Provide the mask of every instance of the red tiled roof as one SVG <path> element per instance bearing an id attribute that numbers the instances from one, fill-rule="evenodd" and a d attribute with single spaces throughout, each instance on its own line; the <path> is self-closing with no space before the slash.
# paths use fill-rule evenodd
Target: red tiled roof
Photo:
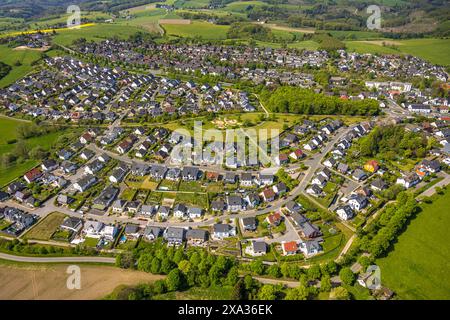
<path id="1" fill-rule="evenodd" d="M 265 189 L 263 192 L 264 197 L 267 199 L 267 198 L 271 198 L 275 196 L 275 194 L 273 190 L 271 189 Z"/>
<path id="2" fill-rule="evenodd" d="M 293 252 L 298 250 L 298 246 L 296 242 L 294 241 L 289 242 L 283 243 L 283 248 L 285 252 Z"/>
<path id="3" fill-rule="evenodd" d="M 30 181 L 34 180 L 35 178 L 41 174 L 41 171 L 37 168 L 35 168 L 31 170 L 25 174 L 25 177 Z"/>
<path id="4" fill-rule="evenodd" d="M 281 220 L 281 216 L 279 212 L 276 212 L 268 216 L 269 223 L 271 223 L 272 224 L 277 222 Z"/>

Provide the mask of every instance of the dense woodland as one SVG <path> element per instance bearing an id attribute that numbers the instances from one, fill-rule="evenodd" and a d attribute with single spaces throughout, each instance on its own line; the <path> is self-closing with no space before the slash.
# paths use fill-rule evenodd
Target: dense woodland
<path id="1" fill-rule="evenodd" d="M 428 144 L 426 136 L 424 134 L 407 131 L 401 126 L 384 126 L 375 128 L 365 137 L 361 138 L 359 143 L 361 155 L 367 157 L 376 157 L 380 159 L 393 160 L 399 157 L 402 158 L 420 158 L 426 155 Z"/>
<path id="2" fill-rule="evenodd" d="M 273 112 L 303 114 L 325 114 L 348 115 L 376 115 L 380 113 L 378 102 L 370 99 L 355 101 L 345 100 L 338 97 L 315 93 L 309 90 L 301 88 L 288 86 L 282 86 L 274 90 L 264 89 L 261 95 L 262 103 Z"/>

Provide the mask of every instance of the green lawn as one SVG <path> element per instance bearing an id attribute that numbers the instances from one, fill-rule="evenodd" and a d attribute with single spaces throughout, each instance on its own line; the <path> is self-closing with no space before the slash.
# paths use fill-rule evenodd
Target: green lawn
<path id="1" fill-rule="evenodd" d="M 195 194 L 189 193 L 182 193 L 178 192 L 175 199 L 175 203 L 181 203 L 187 205 L 197 206 L 202 208 L 207 209 L 208 205 L 208 198 L 207 194 L 203 193 L 193 193 Z"/>
<path id="2" fill-rule="evenodd" d="M 0 89 L 8 86 L 32 71 L 33 67 L 32 64 L 37 61 L 41 59 L 41 52 L 34 50 L 14 50 L 6 45 L 0 45 L 0 60 L 6 64 L 10 65 L 12 69 L 7 75 L 0 80 Z"/>
<path id="3" fill-rule="evenodd" d="M 409 224 L 406 231 L 400 235 L 392 250 L 387 257 L 381 258 L 377 262 L 381 269 L 382 283 L 397 293 L 401 299 L 450 299 L 450 276 L 448 272 L 450 265 L 450 248 L 448 244 L 450 240 L 448 229 L 450 218 L 448 207 L 450 199 L 450 187 L 444 195 L 439 197 L 430 204 L 421 204 L 422 211 Z"/>
<path id="4" fill-rule="evenodd" d="M 24 235 L 24 239 L 30 239 L 41 240 L 45 241 L 49 240 L 62 223 L 66 216 L 62 213 L 56 212 L 51 213 L 40 221 L 31 229 Z"/>
<path id="5" fill-rule="evenodd" d="M 179 191 L 196 192 L 202 192 L 205 190 L 203 190 L 201 182 L 197 181 L 181 181 L 179 185 Z"/>

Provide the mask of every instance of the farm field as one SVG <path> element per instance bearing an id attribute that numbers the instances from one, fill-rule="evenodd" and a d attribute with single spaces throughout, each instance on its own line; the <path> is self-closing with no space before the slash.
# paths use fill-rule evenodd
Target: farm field
<path id="1" fill-rule="evenodd" d="M 111 292 L 117 287 L 121 285 L 136 285 L 143 282 L 148 283 L 164 278 L 164 276 L 150 274 L 143 272 L 121 269 L 109 266 L 91 265 L 80 265 L 82 277 L 82 290 L 69 290 L 66 285 L 67 279 L 67 269 L 68 265 L 39 265 L 22 264 L 18 265 L 0 265 L 0 287 L 9 289 L 7 290 L 0 290 L 0 299 L 12 300 L 16 299 L 27 300 L 33 299 L 36 300 L 46 299 L 53 300 L 88 300 L 101 299 Z"/>
<path id="2" fill-rule="evenodd" d="M 27 74 L 32 71 L 32 64 L 37 61 L 41 59 L 41 52 L 33 50 L 15 50 L 12 48 L 10 48 L 6 45 L 0 45 L 0 61 L 11 66 L 12 68 L 10 72 L 4 77 L 0 81 L 0 88 L 3 88 L 13 83 Z"/>
<path id="3" fill-rule="evenodd" d="M 66 215 L 58 212 L 53 212 L 48 215 L 44 218 L 36 223 L 24 236 L 25 239 L 30 239 L 48 241 L 54 233 L 62 223 Z"/>
<path id="4" fill-rule="evenodd" d="M 78 29 L 73 29 L 71 30 L 67 29 L 63 31 L 58 33 L 54 38 L 54 43 L 65 46 L 71 45 L 73 41 L 79 38 L 84 38 L 89 41 L 101 41 L 111 37 L 111 35 L 124 39 L 139 31 L 143 31 L 142 27 L 116 23 L 104 23 L 102 24 L 96 24 L 89 27 Z"/>
<path id="5" fill-rule="evenodd" d="M 187 25 L 185 24 L 177 25 L 179 24 L 166 24 L 163 26 L 168 36 L 189 37 L 200 37 L 205 40 L 221 40 L 226 39 L 226 34 L 230 26 L 215 25 L 208 22 L 200 21 L 192 21 L 192 23 Z"/>
<path id="6" fill-rule="evenodd" d="M 445 195 L 438 196 L 431 204 L 421 204 L 422 211 L 409 223 L 405 232 L 400 235 L 392 250 L 387 256 L 377 260 L 377 264 L 381 267 L 381 280 L 383 284 L 394 290 L 401 299 L 450 299 L 450 277 L 448 273 L 450 266 L 450 254 L 448 226 L 450 222 L 450 216 L 448 212 L 448 204 L 450 200 L 450 189 L 446 189 Z"/>
<path id="7" fill-rule="evenodd" d="M 429 61 L 432 63 L 446 66 L 450 64 L 450 58 L 448 54 L 450 47 L 450 39 L 413 39 L 409 40 L 395 40 L 394 42 L 396 49 L 389 47 L 384 47 L 382 44 L 383 40 L 365 41 L 347 41 L 345 42 L 348 49 L 358 52 L 363 53 L 397 54 L 411 54 Z M 390 40 L 386 39 L 385 42 L 389 43 Z"/>

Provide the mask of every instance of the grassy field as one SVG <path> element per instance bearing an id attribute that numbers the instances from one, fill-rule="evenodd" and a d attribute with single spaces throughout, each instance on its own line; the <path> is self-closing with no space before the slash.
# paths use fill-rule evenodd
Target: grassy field
<path id="1" fill-rule="evenodd" d="M 61 224 L 66 216 L 63 213 L 56 212 L 51 213 L 40 221 L 31 229 L 24 235 L 24 239 L 28 239 L 41 240 L 45 241 L 50 240 L 51 237 Z"/>
<path id="2" fill-rule="evenodd" d="M 0 61 L 11 66 L 12 70 L 4 78 L 0 79 L 0 88 L 3 88 L 13 83 L 27 74 L 32 71 L 33 67 L 32 66 L 33 63 L 41 59 L 41 52 L 33 50 L 15 50 L 12 48 L 10 48 L 6 45 L 0 45 Z"/>
<path id="3" fill-rule="evenodd" d="M 194 21 L 188 25 L 172 25 L 166 24 L 163 26 L 168 36 L 189 37 L 200 37 L 205 40 L 221 40 L 226 39 L 226 34 L 230 26 L 215 25 L 208 22 L 200 21 Z"/>
<path id="4" fill-rule="evenodd" d="M 79 38 L 84 38 L 89 41 L 100 41 L 116 36 L 123 39 L 127 38 L 131 35 L 144 30 L 142 27 L 140 27 L 119 23 L 104 23 L 102 24 L 96 24 L 92 26 L 84 28 L 79 29 L 65 30 L 63 32 L 59 32 L 54 38 L 54 43 L 66 46 L 71 45 L 73 41 Z"/>
<path id="5" fill-rule="evenodd" d="M 16 143 L 7 144 L 8 140 L 16 139 L 16 132 L 15 127 L 24 122 L 23 121 L 9 118 L 0 117 L 0 155 L 14 150 Z M 38 164 L 37 160 L 28 159 L 22 162 L 18 162 L 8 167 L 0 167 L 0 186 L 2 186 L 15 178 L 24 174 L 24 173 Z M 49 150 L 56 141 L 61 136 L 62 132 L 56 131 L 47 134 L 32 138 L 26 139 L 25 142 L 30 150 L 36 146 L 40 146 L 44 149 Z"/>
<path id="6" fill-rule="evenodd" d="M 410 40 L 397 40 L 393 41 L 394 47 L 382 45 L 383 40 L 371 41 L 347 41 L 345 42 L 348 49 L 358 52 L 363 53 L 396 54 L 410 54 L 422 58 L 431 62 L 432 63 L 446 66 L 450 64 L 450 57 L 448 53 L 450 49 L 450 39 L 412 39 Z M 387 42 L 390 40 L 384 40 Z"/>
<path id="7" fill-rule="evenodd" d="M 448 244 L 450 240 L 448 229 L 450 222 L 450 216 L 448 212 L 448 204 L 450 200 L 450 188 L 448 188 L 444 195 L 440 196 L 430 204 L 421 204 L 422 210 L 410 223 L 404 233 L 400 235 L 392 250 L 387 257 L 381 258 L 377 262 L 381 269 L 382 283 L 397 293 L 400 298 L 405 299 L 450 299 L 450 276 L 448 272 L 450 265 L 450 248 Z"/>

